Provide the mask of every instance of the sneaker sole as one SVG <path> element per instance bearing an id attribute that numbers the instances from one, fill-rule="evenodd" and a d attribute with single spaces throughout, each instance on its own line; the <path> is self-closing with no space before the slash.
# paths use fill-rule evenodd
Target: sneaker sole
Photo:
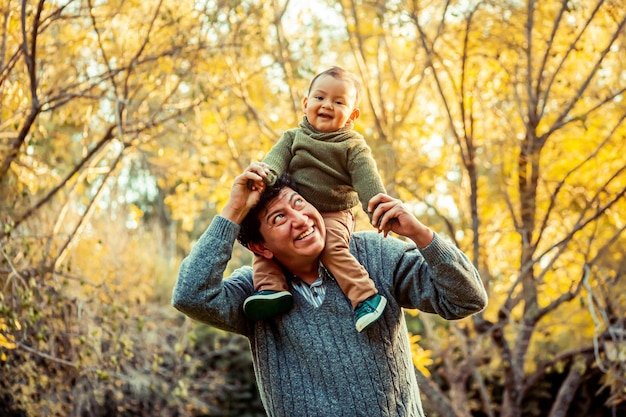
<path id="1" fill-rule="evenodd" d="M 289 293 L 277 293 L 268 295 L 260 296 L 245 301 L 243 306 L 244 312 L 249 319 L 256 320 L 263 320 L 285 312 L 291 309 L 293 302 L 293 296 Z"/>
<path id="2" fill-rule="evenodd" d="M 378 320 L 382 314 L 386 306 L 387 302 L 386 297 L 381 297 L 381 300 L 377 307 L 375 312 L 362 317 L 357 321 L 355 326 L 358 332 L 360 333 L 367 329 L 367 328 Z"/>

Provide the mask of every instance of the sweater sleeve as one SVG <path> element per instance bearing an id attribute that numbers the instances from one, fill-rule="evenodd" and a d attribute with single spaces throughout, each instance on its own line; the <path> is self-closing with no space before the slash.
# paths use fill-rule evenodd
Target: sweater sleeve
<path id="1" fill-rule="evenodd" d="M 270 185 L 273 185 L 278 177 L 284 172 L 287 171 L 293 156 L 292 149 L 295 133 L 291 130 L 288 131 L 284 132 L 279 140 L 270 150 L 263 160 L 270 168 L 270 172 L 264 181 Z"/>
<path id="2" fill-rule="evenodd" d="M 405 308 L 415 308 L 424 312 L 435 313 L 448 320 L 460 319 L 482 311 L 486 307 L 488 300 L 486 291 L 478 272 L 464 253 L 450 243 L 444 241 L 439 235 L 435 234 L 433 241 L 425 248 L 417 249 L 413 244 L 398 261 L 395 286 L 398 299 Z"/>
<path id="3" fill-rule="evenodd" d="M 482 311 L 487 305 L 487 294 L 478 272 L 462 251 L 446 242 L 436 233 L 432 242 L 425 249 L 419 249 L 412 243 L 408 243 L 392 237 L 385 238 L 375 232 L 359 232 L 354 234 L 350 244 L 355 245 L 358 259 L 363 263 L 373 279 L 392 296 L 401 307 L 437 314 L 448 320 L 460 319 Z"/>
<path id="4" fill-rule="evenodd" d="M 371 220 L 372 214 L 367 211 L 368 202 L 373 197 L 379 193 L 386 193 L 386 191 L 379 173 L 375 159 L 373 158 L 371 150 L 364 140 L 360 146 L 351 149 L 348 163 L 348 167 L 351 177 L 352 185 L 357 193 L 363 209 Z"/>
<path id="5" fill-rule="evenodd" d="M 227 264 L 231 257 L 233 247 L 238 231 L 238 225 L 220 216 L 216 216 L 185 259 L 181 263 L 178 278 L 172 293 L 172 305 L 177 309 L 193 319 L 212 326 L 235 333 L 248 335 L 253 324 L 243 314 L 242 306 L 245 298 L 253 293 L 252 272 L 251 267 L 243 267 L 236 270 L 227 278 L 223 278 Z"/>

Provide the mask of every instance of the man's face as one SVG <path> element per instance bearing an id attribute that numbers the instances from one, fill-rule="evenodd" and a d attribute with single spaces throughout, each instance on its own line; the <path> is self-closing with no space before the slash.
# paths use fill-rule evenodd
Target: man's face
<path id="1" fill-rule="evenodd" d="M 356 90 L 352 84 L 346 81 L 336 79 L 329 75 L 324 75 L 317 79 L 312 87 L 310 92 L 303 102 L 303 108 L 308 121 L 316 130 L 326 133 L 336 131 L 344 127 L 349 121 L 353 121 L 357 119 L 359 115 L 359 110 L 355 108 Z"/>
<path id="2" fill-rule="evenodd" d="M 287 267 L 292 263 L 303 264 L 316 261 L 324 248 L 326 232 L 322 217 L 317 210 L 293 189 L 286 187 L 280 191 L 278 196 L 268 204 L 266 208 L 259 214 L 260 226 L 260 232 L 264 239 L 262 255 L 269 258 L 273 257 Z"/>

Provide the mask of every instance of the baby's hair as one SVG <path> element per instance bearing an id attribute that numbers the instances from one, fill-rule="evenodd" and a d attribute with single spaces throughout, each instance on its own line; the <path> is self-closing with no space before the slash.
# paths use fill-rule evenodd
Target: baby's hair
<path id="1" fill-rule="evenodd" d="M 337 66 L 333 66 L 326 70 L 317 74 L 311 81 L 309 87 L 308 94 L 310 94 L 314 84 L 321 76 L 327 75 L 332 77 L 338 80 L 346 81 L 350 83 L 354 86 L 356 92 L 355 103 L 356 104 L 360 103 L 359 102 L 361 90 L 361 85 L 357 78 L 351 73 L 342 68 Z"/>

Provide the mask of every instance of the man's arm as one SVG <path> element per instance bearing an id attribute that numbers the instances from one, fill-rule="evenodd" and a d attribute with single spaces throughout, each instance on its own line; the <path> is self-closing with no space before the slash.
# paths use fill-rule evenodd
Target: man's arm
<path id="1" fill-rule="evenodd" d="M 231 256 L 234 243 L 239 230 L 238 225 L 249 211 L 258 201 L 261 191 L 265 186 L 262 180 L 262 171 L 264 167 L 259 163 L 249 165 L 246 171 L 236 178 L 232 188 L 230 198 L 220 216 L 216 216 L 181 265 L 177 282 L 173 290 L 172 299 L 173 306 L 193 319 L 233 332 L 246 334 L 250 324 L 242 313 L 241 306 L 246 297 L 253 293 L 252 272 L 249 267 L 240 268 L 224 281 L 223 275 Z"/>
<path id="2" fill-rule="evenodd" d="M 256 162 L 249 165 L 244 172 L 235 179 L 228 202 L 223 209 L 221 215 L 236 224 L 240 224 L 251 209 L 258 203 L 261 194 L 265 188 L 265 184 L 263 180 L 267 175 L 269 171 L 269 167 L 265 164 L 261 162 Z"/>
<path id="3" fill-rule="evenodd" d="M 439 235 L 434 235 L 433 239 L 429 245 L 421 249 L 405 250 L 395 267 L 395 274 L 392 278 L 395 290 L 396 298 L 403 307 L 417 309 L 425 312 L 437 314 L 446 319 L 451 320 L 460 319 L 482 311 L 486 307 L 488 300 L 487 294 L 478 272 L 462 251 L 444 240 Z"/>
<path id="4" fill-rule="evenodd" d="M 394 275 L 388 278 L 393 285 L 395 297 L 399 304 L 407 308 L 415 308 L 426 312 L 438 314 L 447 319 L 459 319 L 478 312 L 485 308 L 488 300 L 486 291 L 478 272 L 464 253 L 454 246 L 446 242 L 418 220 L 399 200 L 384 194 L 380 194 L 371 199 L 369 207 L 373 210 L 373 224 L 380 221 L 379 230 L 386 237 L 389 231 L 410 238 L 417 247 L 408 246 L 396 239 L 382 239 L 380 264 L 389 263 L 381 269 L 381 273 Z"/>
<path id="5" fill-rule="evenodd" d="M 234 242 L 239 229 L 236 224 L 221 216 L 216 216 L 207 229 L 181 264 L 177 281 L 173 290 L 171 303 L 175 308 L 194 320 L 228 331 L 241 334 L 247 334 L 249 330 L 249 324 L 242 312 L 242 305 L 246 297 L 253 293 L 252 274 L 251 268 L 247 267 L 240 268 L 227 278 L 223 279 L 226 267 L 231 257 Z"/>

